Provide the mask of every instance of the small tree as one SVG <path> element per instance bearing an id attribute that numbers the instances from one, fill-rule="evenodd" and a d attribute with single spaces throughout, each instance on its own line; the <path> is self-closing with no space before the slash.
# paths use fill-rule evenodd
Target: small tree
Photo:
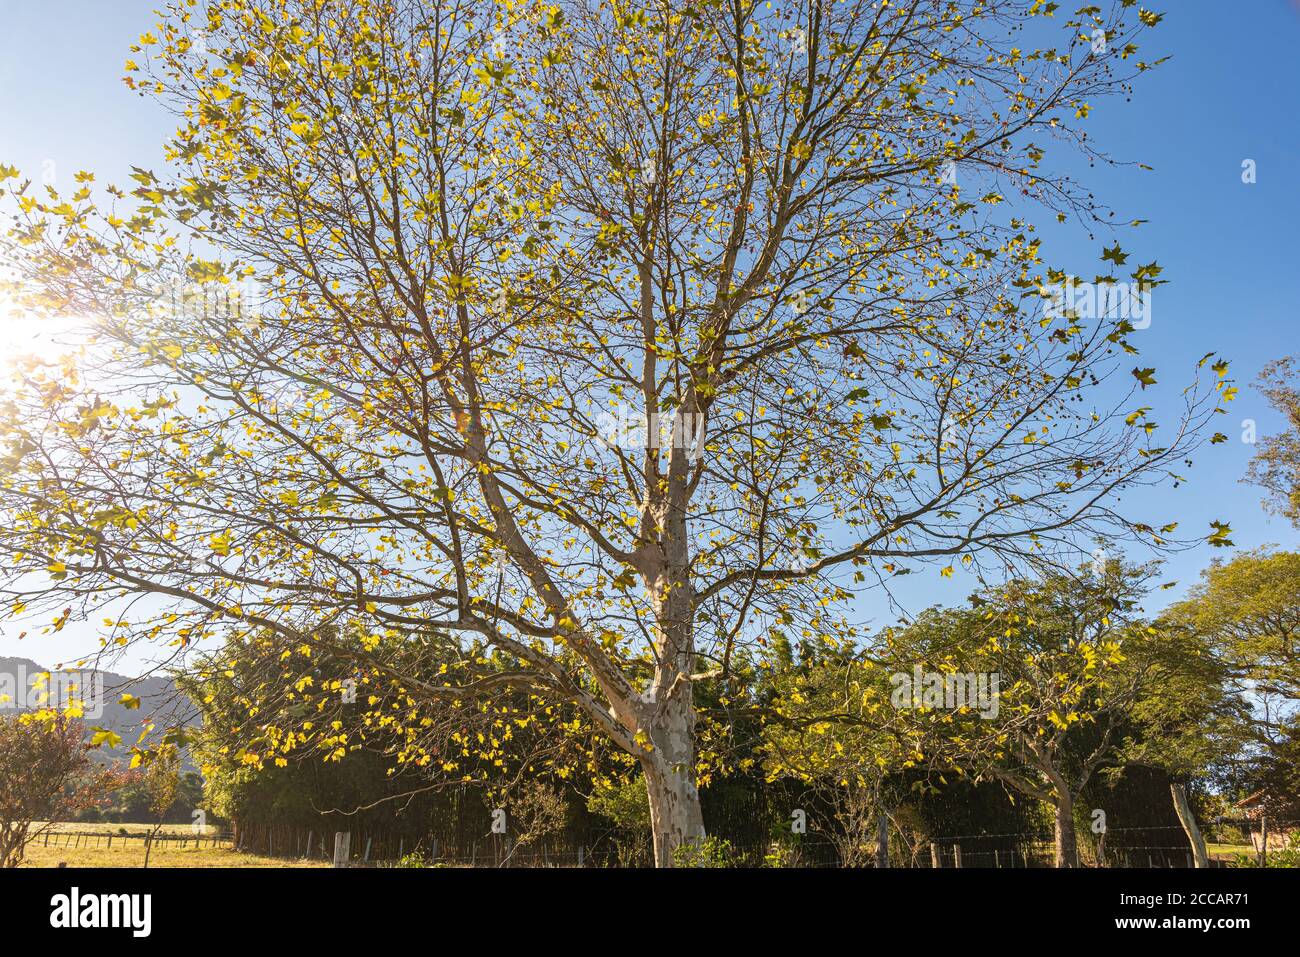
<path id="1" fill-rule="evenodd" d="M 618 862 L 622 867 L 642 862 L 651 836 L 651 821 L 647 802 L 645 781 L 639 773 L 633 772 L 626 777 L 609 779 L 598 778 L 593 782 L 595 787 L 587 802 L 588 810 L 612 822 L 620 831 L 613 841 Z"/>
<path id="2" fill-rule="evenodd" d="M 507 859 L 520 849 L 535 844 L 549 835 L 560 831 L 564 828 L 568 807 L 563 793 L 554 785 L 544 780 L 528 779 L 520 782 L 510 796 L 508 804 L 511 822 L 515 831 L 515 839 Z"/>
<path id="3" fill-rule="evenodd" d="M 0 867 L 16 867 L 22 862 L 27 845 L 54 823 L 69 817 L 100 792 L 88 757 L 81 724 L 69 718 L 39 712 L 12 716 L 0 716 Z"/>
<path id="4" fill-rule="evenodd" d="M 1171 612 L 1176 620 L 1206 637 L 1229 665 L 1233 678 L 1259 697 L 1272 699 L 1277 708 L 1288 709 L 1300 703 L 1300 553 L 1262 550 L 1241 553 L 1228 562 L 1215 562 L 1202 572 L 1201 580 Z"/>
<path id="5" fill-rule="evenodd" d="M 148 868 L 153 842 L 165 822 L 167 814 L 175 801 L 180 787 L 179 752 L 175 746 L 165 745 L 150 754 L 145 764 L 142 780 L 149 798 L 149 809 L 156 819 L 146 841 L 146 851 L 143 867 Z"/>
<path id="6" fill-rule="evenodd" d="M 915 663 L 938 684 L 983 676 L 991 689 L 994 676 L 998 686 L 989 710 L 955 706 L 943 694 L 923 699 L 912 718 L 928 726 L 944 761 L 976 776 L 995 779 L 1022 794 L 1053 807 L 1056 867 L 1078 867 L 1074 810 L 1076 800 L 1103 763 L 1114 757 L 1121 742 L 1117 733 L 1141 685 L 1142 670 L 1128 657 L 1152 639 L 1135 614 L 1145 572 L 1110 563 L 1102 573 L 1079 576 L 1053 575 L 1039 582 L 1018 581 L 974 595 L 971 610 L 926 615 L 894 636 L 896 659 Z"/>
<path id="7" fill-rule="evenodd" d="M 888 669 L 865 652 L 823 657 L 781 671 L 772 678 L 777 698 L 763 733 L 762 746 L 765 767 L 770 778 L 791 777 L 801 782 L 830 815 L 830 821 L 810 823 L 833 841 L 843 866 L 860 868 L 873 860 L 877 866 L 888 866 L 887 840 L 891 775 L 912 768 L 925 759 L 924 730 L 916 723 L 908 723 L 892 705 Z"/>
<path id="8" fill-rule="evenodd" d="M 1300 553 L 1260 550 L 1238 554 L 1232 561 L 1211 563 L 1186 599 L 1170 609 L 1167 617 L 1203 647 L 1204 662 L 1189 658 L 1180 665 L 1184 668 L 1206 667 L 1206 660 L 1213 663 L 1223 691 L 1205 686 L 1200 693 L 1211 699 L 1186 716 L 1201 730 L 1170 738 L 1159 756 L 1167 760 L 1195 763 L 1216 749 L 1224 730 L 1214 730 L 1222 718 L 1216 716 L 1217 708 L 1231 709 L 1247 726 L 1228 725 L 1232 741 L 1257 768 L 1237 768 L 1233 775 L 1243 780 L 1259 780 L 1256 772 L 1270 765 L 1295 725 L 1300 697 Z M 1178 720 L 1178 702 L 1164 698 L 1157 708 L 1168 719 Z M 1225 697 L 1213 708 L 1209 707 L 1221 694 Z"/>

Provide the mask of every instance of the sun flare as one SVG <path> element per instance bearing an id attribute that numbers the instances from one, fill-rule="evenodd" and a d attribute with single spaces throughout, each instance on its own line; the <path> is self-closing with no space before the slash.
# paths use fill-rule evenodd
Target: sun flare
<path id="1" fill-rule="evenodd" d="M 75 320 L 66 318 L 45 318 L 31 315 L 10 299 L 0 297 L 0 365 L 10 365 L 23 360 L 34 360 L 46 363 L 53 363 L 78 350 L 81 345 L 80 326 Z"/>

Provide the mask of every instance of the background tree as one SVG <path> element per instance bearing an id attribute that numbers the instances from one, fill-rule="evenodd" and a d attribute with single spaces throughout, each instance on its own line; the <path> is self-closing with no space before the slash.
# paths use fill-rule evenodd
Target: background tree
<path id="1" fill-rule="evenodd" d="M 153 842 L 166 820 L 167 814 L 175 802 L 180 788 L 180 753 L 175 746 L 165 746 L 155 750 L 142 770 L 141 782 L 148 799 L 149 809 L 154 825 L 146 838 L 143 868 L 148 867 Z"/>
<path id="2" fill-rule="evenodd" d="M 534 845 L 546 837 L 563 830 L 568 807 L 563 794 L 553 783 L 539 778 L 531 778 L 519 782 L 508 802 L 508 818 L 513 836 L 512 848 L 505 858 L 507 862 L 518 850 Z"/>
<path id="3" fill-rule="evenodd" d="M 913 719 L 936 726 L 941 757 L 977 778 L 993 778 L 1022 795 L 1047 803 L 1053 810 L 1056 867 L 1078 867 L 1075 802 L 1096 772 L 1115 756 L 1121 743 L 1118 732 L 1142 684 L 1144 648 L 1153 638 L 1136 605 L 1149 572 L 1112 562 L 1089 576 L 1055 575 L 1038 582 L 1019 580 L 975 594 L 971 609 L 927 615 L 892 636 L 896 659 L 932 674 L 998 676 L 996 711 L 930 705 L 912 710 Z"/>
<path id="4" fill-rule="evenodd" d="M 1197 635 L 1224 664 L 1226 685 L 1249 715 L 1249 742 L 1236 767 L 1228 770 L 1225 780 L 1252 793 L 1264 789 L 1265 814 L 1275 822 L 1289 817 L 1294 808 L 1286 783 L 1291 774 L 1300 698 L 1300 554 L 1261 549 L 1237 554 L 1232 560 L 1212 562 L 1184 600 L 1170 609 L 1167 617 Z"/>
<path id="5" fill-rule="evenodd" d="M 659 865 L 703 833 L 694 685 L 706 675 L 730 676 L 737 651 L 777 625 L 833 634 L 831 607 L 904 571 L 1071 566 L 1089 535 L 1166 546 L 1175 523 L 1121 512 L 1118 492 L 1177 479 L 1204 423 L 1231 391 L 1222 361 L 1159 429 L 1134 394 L 1154 382 L 1154 369 L 1128 368 L 1129 320 L 1043 315 L 1043 295 L 1067 275 L 1044 261 L 1031 212 L 1106 223 L 1085 187 L 1043 165 L 1059 145 L 1099 158 L 1080 127 L 1094 106 L 1146 68 L 1137 41 L 1161 16 L 1123 4 L 1050 23 L 1052 6 L 1034 2 L 761 2 L 497 4 L 484 0 L 360 0 L 342 9 L 303 0 L 234 0 L 201 8 L 179 3 L 133 50 L 127 82 L 177 113 L 168 174 L 136 170 L 136 189 L 93 201 L 87 172 L 69 197 L 15 184 L 6 260 L 30 309 L 85 316 L 101 341 L 99 364 L 18 371 L 14 398 L 0 408 L 3 595 L 33 615 L 148 592 L 171 606 L 157 618 L 117 622 L 114 636 L 196 643 L 232 630 L 265 630 L 293 649 L 348 621 L 375 639 L 448 633 L 467 644 L 455 674 L 406 673 L 405 693 L 428 714 L 527 687 L 538 708 L 569 706 L 642 767 Z M 1155 262 L 1132 269 L 1117 241 L 1097 282 L 1159 283 Z"/>
<path id="6" fill-rule="evenodd" d="M 1200 580 L 1170 613 L 1172 619 L 1202 636 L 1224 659 L 1234 674 L 1262 704 L 1269 704 L 1274 718 L 1293 708 L 1300 699 L 1300 554 L 1262 549 L 1237 554 L 1231 561 L 1216 561 L 1203 571 Z"/>
<path id="7" fill-rule="evenodd" d="M 931 752 L 921 725 L 907 721 L 891 702 L 890 668 L 873 658 L 870 650 L 849 649 L 836 653 L 830 649 L 798 664 L 779 668 L 771 678 L 776 700 L 765 718 L 761 752 L 769 779 L 792 778 L 800 783 L 813 803 L 805 809 L 808 829 L 825 832 L 835 844 L 842 866 L 888 865 L 888 821 L 897 799 L 898 777 L 908 769 L 924 767 Z"/>
<path id="8" fill-rule="evenodd" d="M 17 867 L 22 862 L 27 845 L 54 823 L 72 818 L 80 808 L 102 796 L 110 784 L 106 776 L 91 765 L 81 722 L 44 711 L 17 715 L 0 715 L 0 867 Z"/>
<path id="9" fill-rule="evenodd" d="M 1132 719 L 1138 727 L 1137 734 L 1127 737 L 1117 759 L 1120 765 L 1140 764 L 1161 769 L 1169 775 L 1173 805 L 1191 846 L 1195 867 L 1209 867 L 1209 857 L 1205 840 L 1188 797 L 1188 785 L 1204 782 L 1239 755 L 1250 739 L 1249 707 L 1236 692 L 1231 668 L 1214 644 L 1190 628 L 1163 620 L 1156 622 L 1158 637 L 1145 647 L 1145 673 L 1142 687 L 1132 706 Z"/>
<path id="10" fill-rule="evenodd" d="M 1272 362 L 1262 370 L 1257 386 L 1274 408 L 1286 418 L 1287 428 L 1278 435 L 1264 437 L 1248 469 L 1247 480 L 1265 489 L 1268 494 L 1266 505 L 1300 527 L 1300 390 L 1295 381 L 1297 357 L 1289 356 Z"/>
<path id="11" fill-rule="evenodd" d="M 588 810 L 611 822 L 619 831 L 612 837 L 618 862 L 623 866 L 631 866 L 643 861 L 646 847 L 650 845 L 651 825 L 644 781 L 638 774 L 606 781 L 597 780 L 587 803 Z"/>

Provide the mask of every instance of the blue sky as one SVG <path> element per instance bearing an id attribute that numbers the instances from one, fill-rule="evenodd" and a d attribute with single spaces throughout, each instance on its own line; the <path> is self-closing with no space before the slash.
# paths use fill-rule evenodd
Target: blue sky
<path id="1" fill-rule="evenodd" d="M 1175 513 L 1185 531 L 1207 532 L 1210 519 L 1229 520 L 1238 548 L 1271 543 L 1298 549 L 1300 536 L 1286 521 L 1263 513 L 1258 490 L 1239 483 L 1254 449 L 1240 441 L 1242 419 L 1255 419 L 1261 435 L 1277 431 L 1283 424 L 1249 385 L 1265 362 L 1300 349 L 1297 310 L 1300 256 L 1300 4 L 1293 0 L 1255 0 L 1227 5 L 1206 0 L 1181 0 L 1152 5 L 1167 12 L 1165 20 L 1149 37 L 1143 55 L 1169 54 L 1170 62 L 1140 78 L 1132 102 L 1107 101 L 1088 120 L 1091 134 L 1113 158 L 1149 164 L 1078 170 L 1121 221 L 1142 218 L 1149 224 L 1119 237 L 1132 262 L 1159 261 L 1170 284 L 1158 288 L 1151 327 L 1135 334 L 1143 365 L 1156 365 L 1161 381 L 1152 403 L 1172 402 L 1200 356 L 1213 350 L 1229 358 L 1241 391 L 1232 415 L 1218 419 L 1230 442 L 1200 452 L 1188 485 L 1149 501 Z M 171 119 L 152 102 L 130 92 L 120 81 L 128 44 L 153 24 L 155 0 L 0 0 L 0 162 L 15 164 L 39 180 L 49 161 L 60 185 L 80 168 L 95 171 L 99 182 L 124 181 L 131 165 L 159 168 Z M 1075 231 L 1049 230 L 1048 258 L 1090 276 L 1109 234 L 1091 239 Z M 88 631 L 70 628 L 53 641 L 16 643 L 10 630 L 0 637 L 0 654 L 20 654 L 49 663 L 87 649 Z M 932 602 L 959 603 L 971 586 L 968 580 L 925 574 L 898 592 L 912 612 Z M 1168 575 L 1186 586 L 1209 560 L 1227 551 L 1204 546 L 1171 558 Z M 1241 179 L 1242 161 L 1255 160 L 1258 181 L 1248 186 Z M 865 610 L 881 624 L 894 616 L 882 606 Z M 1183 587 L 1161 594 L 1161 601 L 1180 595 Z"/>

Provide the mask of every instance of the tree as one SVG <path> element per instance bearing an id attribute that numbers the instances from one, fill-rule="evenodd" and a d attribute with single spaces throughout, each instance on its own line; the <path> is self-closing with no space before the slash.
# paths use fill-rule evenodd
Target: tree
<path id="1" fill-rule="evenodd" d="M 563 830 L 568 807 L 563 793 L 553 784 L 543 780 L 534 778 L 521 782 L 510 797 L 509 810 L 509 819 L 514 832 L 514 839 L 506 858 L 506 862 L 521 848 L 535 844 L 550 835 Z"/>
<path id="2" fill-rule="evenodd" d="M 761 750 L 769 779 L 788 777 L 799 781 L 829 814 L 829 821 L 809 820 L 809 826 L 827 832 L 844 867 L 860 867 L 873 860 L 878 867 L 888 867 L 888 820 L 897 782 L 890 779 L 912 768 L 924 765 L 930 746 L 920 725 L 909 721 L 891 703 L 890 669 L 865 651 L 817 656 L 799 665 L 780 668 L 771 679 L 776 698 L 766 717 Z"/>
<path id="3" fill-rule="evenodd" d="M 21 864 L 27 845 L 53 823 L 68 819 L 79 809 L 102 793 L 103 775 L 94 773 L 88 755 L 81 724 L 69 718 L 39 711 L 17 715 L 0 715 L 0 867 L 11 868 Z"/>
<path id="4" fill-rule="evenodd" d="M 1070 564 L 1088 536 L 1166 544 L 1174 526 L 1120 511 L 1120 491 L 1174 480 L 1219 401 L 1232 398 L 1225 362 L 1189 388 L 1177 419 L 1159 429 L 1134 394 L 1154 382 L 1154 369 L 1126 369 L 1132 322 L 1042 306 L 1068 276 L 1044 261 L 1029 212 L 1105 223 L 1085 187 L 1044 165 L 1052 140 L 1099 158 L 1080 127 L 1093 107 L 1153 64 L 1137 58 L 1138 40 L 1161 16 L 1121 5 L 1051 26 L 1051 5 L 1001 0 L 972 9 L 948 0 L 659 4 L 361 0 L 342 9 L 301 0 L 236 0 L 200 10 L 181 3 L 133 49 L 127 83 L 177 112 L 169 175 L 137 169 L 135 189 L 97 204 L 85 173 L 75 195 L 37 195 L 20 180 L 6 254 L 18 297 L 34 311 L 87 316 L 99 338 L 98 365 L 21 371 L 1 415 L 4 594 L 31 613 L 147 592 L 172 604 L 163 620 L 119 621 L 114 634 L 197 643 L 214 634 L 264 628 L 287 648 L 328 643 L 325 626 L 356 622 L 368 636 L 452 634 L 470 645 L 449 675 L 402 674 L 413 712 L 468 713 L 471 702 L 526 687 L 538 708 L 569 706 L 642 767 L 658 865 L 702 834 L 694 685 L 706 675 L 728 676 L 737 651 L 777 624 L 826 634 L 839 625 L 828 607 L 918 567 L 993 569 Z M 1157 263 L 1122 272 L 1128 255 L 1115 242 L 1098 284 L 1158 285 Z"/>
<path id="5" fill-rule="evenodd" d="M 611 781 L 597 780 L 587 802 L 588 810 L 613 823 L 620 831 L 612 838 L 619 866 L 631 866 L 644 860 L 646 849 L 650 844 L 651 826 L 644 780 L 637 774 Z"/>
<path id="6" fill-rule="evenodd" d="M 1287 419 L 1287 430 L 1277 435 L 1264 438 L 1249 467 L 1246 479 L 1265 489 L 1269 496 L 1266 503 L 1271 509 L 1284 516 L 1300 528 L 1300 390 L 1293 380 L 1298 358 L 1291 356 L 1270 363 L 1261 371 L 1258 386 L 1273 407 Z"/>
<path id="7" fill-rule="evenodd" d="M 979 778 L 991 778 L 1024 795 L 1052 806 L 1056 867 L 1078 867 L 1075 803 L 1095 773 L 1117 754 L 1121 742 L 1118 733 L 1141 686 L 1146 645 L 1155 637 L 1138 615 L 1137 601 L 1149 572 L 1112 562 L 1090 576 L 1053 575 L 1039 581 L 1019 580 L 975 594 L 972 609 L 929 614 L 892 636 L 896 661 L 911 663 L 935 687 L 912 688 L 914 719 L 933 728 L 927 736 L 940 750 L 937 757 Z M 992 693 L 988 706 L 969 694 L 982 675 Z M 949 692 L 948 683 L 965 682 L 965 698 Z"/>
<path id="8" fill-rule="evenodd" d="M 149 807 L 154 825 L 147 837 L 143 867 L 148 867 L 153 842 L 165 822 L 167 814 L 175 801 L 180 787 L 180 752 L 173 746 L 165 746 L 156 750 L 143 768 L 142 782 L 148 797 Z"/>
<path id="9" fill-rule="evenodd" d="M 1275 809 L 1286 800 L 1275 793 L 1279 782 L 1287 779 L 1288 740 L 1294 735 L 1300 691 L 1300 554 L 1261 549 L 1237 554 L 1231 561 L 1216 561 L 1206 568 L 1186 598 L 1168 611 L 1168 619 L 1195 635 L 1221 665 L 1225 690 L 1248 725 L 1240 734 L 1242 754 L 1237 758 L 1246 766 L 1228 770 L 1227 779 L 1249 785 L 1269 781 L 1267 800 Z M 1203 720 L 1216 721 L 1216 712 L 1210 711 Z M 1212 746 L 1213 737 L 1201 744 Z"/>
<path id="10" fill-rule="evenodd" d="M 1300 554 L 1262 549 L 1239 554 L 1229 561 L 1215 561 L 1202 572 L 1201 579 L 1169 614 L 1173 619 L 1208 640 L 1232 670 L 1233 677 L 1261 700 L 1273 699 L 1282 710 L 1300 703 Z"/>
<path id="11" fill-rule="evenodd" d="M 1169 775 L 1172 803 L 1191 847 L 1196 868 L 1209 867 L 1208 849 L 1188 798 L 1187 786 L 1236 757 L 1249 741 L 1249 709 L 1235 691 L 1230 666 L 1206 638 L 1185 626 L 1162 620 L 1155 624 L 1160 639 L 1147 646 L 1143 685 L 1131 711 L 1139 731 L 1126 739 L 1119 755 L 1119 764 L 1141 764 L 1161 769 Z"/>

